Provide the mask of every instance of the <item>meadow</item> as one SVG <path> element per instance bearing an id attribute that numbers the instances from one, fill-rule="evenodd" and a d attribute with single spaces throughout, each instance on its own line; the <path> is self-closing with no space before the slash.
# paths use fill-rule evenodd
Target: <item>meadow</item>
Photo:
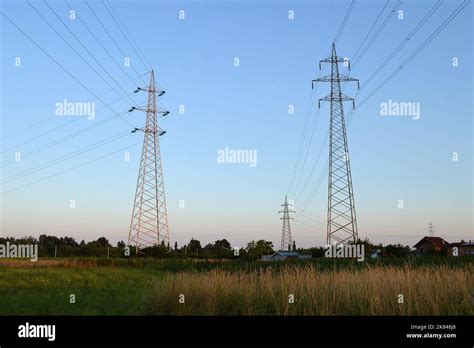
<path id="1" fill-rule="evenodd" d="M 337 260 L 319 259 L 304 261 L 278 262 L 247 262 L 210 260 L 136 259 L 108 259 L 104 258 L 76 259 L 41 259 L 35 263 L 25 260 L 0 260 L 0 315 L 473 315 L 474 263 L 473 258 L 451 258 L 435 257 L 427 258 L 369 260 L 361 264 L 353 260 Z M 71 303 L 71 294 L 75 299 L 75 303 Z M 401 304 L 399 294 L 404 296 Z"/>

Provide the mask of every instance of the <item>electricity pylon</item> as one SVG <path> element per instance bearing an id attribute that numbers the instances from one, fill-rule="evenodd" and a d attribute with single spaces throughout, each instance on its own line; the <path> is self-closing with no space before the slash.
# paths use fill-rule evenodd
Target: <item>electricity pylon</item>
<path id="1" fill-rule="evenodd" d="M 431 220 L 430 222 L 429 220 L 428 229 L 430 237 L 433 237 L 434 233 L 434 226 Z"/>
<path id="2" fill-rule="evenodd" d="M 162 96 L 165 92 L 161 90 L 157 90 L 154 75 L 153 69 L 150 76 L 149 88 L 140 88 L 139 86 L 135 92 L 144 91 L 148 93 L 148 100 L 146 108 L 140 108 L 132 106 L 129 112 L 136 110 L 146 112 L 146 124 L 144 128 L 135 128 L 132 133 L 139 131 L 144 133 L 144 139 L 140 165 L 129 231 L 128 245 L 135 245 L 137 254 L 144 248 L 162 243 L 168 247 L 170 241 L 167 212 L 166 200 L 164 187 L 162 163 L 160 149 L 159 137 L 167 133 L 158 126 L 158 114 L 166 115 L 170 112 L 165 110 L 160 111 L 157 107 L 157 96 Z"/>
<path id="3" fill-rule="evenodd" d="M 343 75 L 339 73 L 339 63 L 347 64 L 350 71 L 350 63 L 342 58 L 337 56 L 335 45 L 333 42 L 331 56 L 319 62 L 319 67 L 321 70 L 321 63 L 331 63 L 331 74 L 314 80 L 312 82 L 331 82 L 331 90 L 329 95 L 318 100 L 318 108 L 321 101 L 330 101 L 330 130 L 329 153 L 328 198 L 327 229 L 327 244 L 346 244 L 352 241 L 355 242 L 358 237 L 357 224 L 350 166 L 347 135 L 346 130 L 343 105 L 344 101 L 352 101 L 355 109 L 355 104 L 354 99 L 345 95 L 341 91 L 341 82 L 356 81 L 359 89 L 359 81 L 349 76 Z"/>
<path id="4" fill-rule="evenodd" d="M 290 212 L 294 212 L 293 210 L 289 210 L 289 205 L 287 200 L 287 196 L 285 196 L 285 199 L 284 204 L 280 205 L 285 208 L 281 211 L 279 211 L 279 213 L 283 213 L 283 217 L 279 219 L 283 220 L 282 231 L 281 245 L 281 249 L 279 249 L 283 251 L 286 250 L 290 250 L 292 243 L 291 228 L 290 223 L 290 219 L 294 219 L 289 215 Z"/>

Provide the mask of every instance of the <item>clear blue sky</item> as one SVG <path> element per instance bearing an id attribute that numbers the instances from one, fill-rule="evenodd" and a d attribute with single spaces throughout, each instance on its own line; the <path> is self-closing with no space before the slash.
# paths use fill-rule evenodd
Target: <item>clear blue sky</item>
<path id="1" fill-rule="evenodd" d="M 205 244 L 225 237 L 236 247 L 254 239 L 270 239 L 278 247 L 282 228 L 278 211 L 289 186 L 310 101 L 311 81 L 318 76 L 318 60 L 325 58 L 350 3 L 346 1 L 114 1 L 110 3 L 155 71 L 159 83 L 167 92 L 160 101 L 172 113 L 159 123 L 168 133 L 161 139 L 171 238 L 181 245 L 193 236 Z M 425 234 L 428 221 L 432 219 L 437 233 L 449 241 L 473 239 L 472 118 L 472 4 L 468 5 L 413 61 L 357 110 L 348 127 L 349 147 L 360 236 L 379 242 L 412 244 Z M 0 188 L 2 192 L 33 182 L 143 140 L 141 133 L 127 135 L 103 146 L 34 173 L 16 178 L 18 174 L 132 128 L 119 118 L 7 166 L 17 150 L 25 154 L 107 118 L 113 114 L 1 16 L 1 181 L 15 177 Z M 103 235 L 114 242 L 127 239 L 141 148 L 139 144 L 93 163 L 1 195 L 1 234 L 15 236 L 47 234 L 90 240 Z M 362 84 L 359 103 L 434 31 L 462 1 L 447 0 L 387 66 L 365 87 L 364 82 L 433 6 L 435 1 L 403 1 L 404 19 L 393 17 L 351 72 Z M 92 91 L 108 103 L 118 96 L 50 29 L 25 1 L 1 1 L 1 10 Z M 299 246 L 324 245 L 327 202 L 327 174 L 323 171 L 322 184 L 303 214 L 321 222 L 297 215 L 292 225 L 293 237 Z M 386 1 L 358 0 L 337 43 L 338 55 L 351 59 Z M 329 109 L 323 104 L 316 122 L 309 153 L 299 187 L 304 186 L 320 148 L 324 145 L 320 161 L 294 208 L 299 212 L 327 162 L 328 143 L 322 143 L 328 128 Z M 70 20 L 65 1 L 47 1 L 127 92 L 136 88 L 77 20 Z M 31 139 L 75 118 L 54 116 L 56 103 L 64 100 L 96 103 L 97 110 L 95 120 L 83 118 L 36 139 Z M 89 3 L 141 75 L 147 71 L 98 0 Z M 124 58 L 82 1 L 69 2 L 118 61 Z M 389 100 L 421 103 L 421 118 L 380 116 L 380 104 Z M 114 86 L 112 81 L 87 54 L 42 1 L 32 1 L 33 6 Z M 217 163 L 217 152 L 224 148 L 257 150 L 257 165 Z M 135 126 L 143 126 L 145 115 L 137 112 L 123 115 Z M 120 114 L 131 105 L 125 99 L 110 106 Z M 317 85 L 315 97 L 327 94 L 329 85 Z M 134 95 L 137 104 L 146 103 L 145 94 Z M 354 85 L 347 85 L 345 93 L 355 95 Z M 123 160 L 125 150 L 132 154 L 129 163 Z M 288 104 L 295 105 L 295 115 L 288 114 Z M 452 161 L 452 152 L 459 152 L 459 162 Z M 310 115 L 311 121 L 318 115 L 316 105 Z M 15 57 L 21 57 L 21 67 L 15 67 Z M 76 200 L 76 209 L 69 208 L 69 200 Z M 452 67 L 453 56 L 459 59 L 459 66 Z M 185 105 L 185 114 L 178 114 L 179 105 Z M 185 10 L 185 20 L 179 19 L 179 10 Z M 234 67 L 234 57 L 240 58 L 240 67 Z M 294 19 L 289 21 L 288 10 L 294 10 Z M 404 200 L 404 209 L 397 208 L 398 200 Z M 131 68 L 126 68 L 131 77 L 137 77 Z M 397 1 L 391 0 L 386 9 L 392 8 Z M 346 117 L 350 115 L 350 104 L 346 104 Z M 185 208 L 179 208 L 179 200 L 185 200 Z M 299 193 L 290 192 L 293 200 Z M 47 120 L 25 130 L 30 125 Z"/>

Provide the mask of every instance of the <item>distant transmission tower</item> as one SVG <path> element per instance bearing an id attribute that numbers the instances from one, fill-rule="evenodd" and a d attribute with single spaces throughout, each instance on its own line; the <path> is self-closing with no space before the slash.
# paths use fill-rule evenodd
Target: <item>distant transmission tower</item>
<path id="1" fill-rule="evenodd" d="M 333 42 L 331 56 L 319 62 L 319 67 L 321 71 L 321 63 L 331 63 L 331 74 L 314 80 L 313 82 L 331 82 L 331 90 L 329 95 L 318 100 L 318 108 L 321 101 L 330 101 L 330 130 L 329 153 L 328 198 L 327 229 L 327 244 L 346 244 L 351 241 L 356 241 L 358 237 L 357 224 L 349 158 L 348 145 L 343 106 L 343 101 L 352 101 L 355 109 L 354 99 L 344 95 L 341 91 L 341 82 L 356 81 L 359 89 L 359 81 L 351 77 L 345 75 L 339 74 L 339 68 L 338 63 L 346 62 L 343 58 L 337 56 L 335 45 Z M 347 60 L 348 67 L 350 71 L 350 64 Z"/>
<path id="2" fill-rule="evenodd" d="M 281 245 L 281 249 L 282 251 L 286 250 L 290 250 L 292 243 L 291 228 L 290 223 L 290 219 L 294 219 L 288 215 L 290 212 L 294 212 L 293 210 L 289 210 L 289 206 L 287 198 L 285 195 L 285 199 L 284 204 L 280 205 L 285 208 L 282 209 L 284 210 L 279 211 L 279 213 L 283 213 L 283 217 L 279 219 L 283 220 L 282 231 Z"/>
<path id="3" fill-rule="evenodd" d="M 433 237 L 434 233 L 434 224 L 433 226 L 432 221 L 430 221 L 428 225 L 428 230 L 430 237 Z"/>
<path id="4" fill-rule="evenodd" d="M 144 139 L 135 197 L 133 206 L 129 232 L 128 245 L 135 245 L 137 254 L 141 249 L 162 243 L 168 247 L 170 241 L 168 223 L 167 210 L 163 177 L 162 163 L 160 149 L 159 137 L 167 133 L 158 127 L 158 114 L 167 115 L 170 111 L 161 111 L 157 109 L 157 96 L 161 96 L 166 92 L 161 90 L 157 90 L 154 75 L 154 71 L 152 69 L 150 79 L 150 83 L 148 88 L 140 88 L 139 86 L 135 92 L 144 91 L 148 93 L 148 100 L 146 109 L 132 106 L 129 112 L 137 110 L 146 112 L 146 126 L 143 128 L 135 128 L 132 133 L 139 131 L 144 132 Z"/>

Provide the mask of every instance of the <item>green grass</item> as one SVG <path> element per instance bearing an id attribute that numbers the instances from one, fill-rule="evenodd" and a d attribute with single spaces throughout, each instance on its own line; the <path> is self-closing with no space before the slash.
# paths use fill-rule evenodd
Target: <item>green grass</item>
<path id="1" fill-rule="evenodd" d="M 91 268 L 67 268 L 61 267 L 39 268 L 24 268 L 16 269 L 9 267 L 2 267 L 0 271 L 0 315 L 78 315 L 125 315 L 148 314 L 151 293 L 150 289 L 162 276 L 163 272 L 149 270 L 145 273 L 142 269 L 97 267 Z M 75 294 L 75 304 L 70 303 L 70 294 Z"/>
<path id="2" fill-rule="evenodd" d="M 274 262 L 261 262 L 154 259 L 149 258 L 133 259 L 42 259 L 35 263 L 25 260 L 0 260 L 0 315 L 138 315 L 161 314 L 377 314 L 473 314 L 472 298 L 474 258 L 439 258 L 426 258 L 369 260 L 363 264 L 352 260 L 319 259 L 306 261 Z M 407 308 L 402 308 L 392 301 L 399 288 L 404 288 L 407 293 Z M 287 307 L 285 298 L 290 290 L 299 294 L 300 302 L 295 306 Z M 330 294 L 337 294 L 348 299 L 345 303 L 329 301 Z M 186 305 L 180 305 L 176 299 L 180 292 L 187 292 Z M 388 284 L 392 284 L 381 293 L 377 289 Z M 76 303 L 69 303 L 71 293 L 75 295 Z M 424 286 L 410 286 L 418 281 Z M 297 284 L 299 289 L 292 290 L 292 284 Z M 409 307 L 416 302 L 421 305 Z M 353 307 L 351 298 L 356 300 Z M 426 307 L 420 306 L 426 302 Z"/>

